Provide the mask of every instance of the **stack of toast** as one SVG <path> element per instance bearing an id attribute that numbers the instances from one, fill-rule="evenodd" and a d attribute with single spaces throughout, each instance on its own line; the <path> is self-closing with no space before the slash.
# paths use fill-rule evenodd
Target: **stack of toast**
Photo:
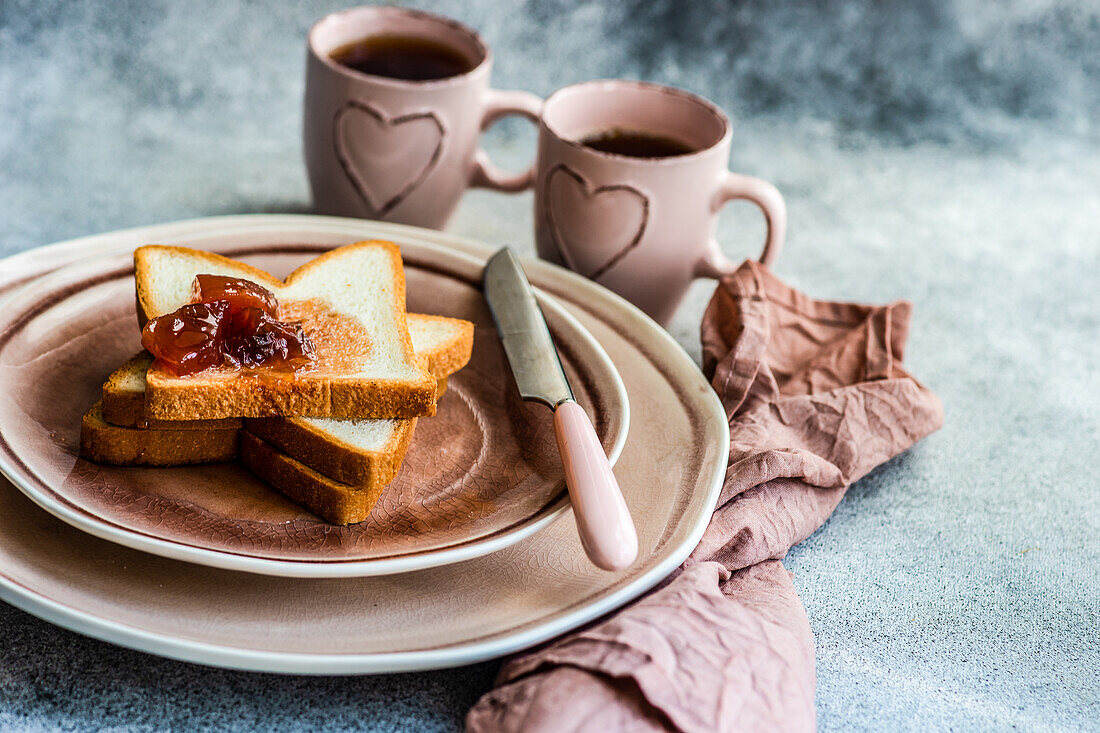
<path id="1" fill-rule="evenodd" d="M 434 315 L 406 314 L 404 274 L 397 246 L 387 242 L 373 241 L 340 247 L 302 266 L 283 281 L 245 264 L 211 253 L 176 247 L 146 246 L 134 251 L 139 324 L 168 315 L 195 301 L 193 285 L 199 275 L 228 276 L 260 285 L 277 298 L 280 312 L 306 332 L 316 352 L 309 369 L 287 375 L 259 366 L 209 369 L 181 376 L 145 350 L 114 371 L 103 385 L 101 399 L 83 415 L 80 454 L 94 462 L 123 466 L 170 466 L 240 460 L 250 471 L 298 504 L 331 523 L 344 525 L 364 521 L 384 488 L 397 474 L 419 418 L 433 415 L 449 376 L 469 362 L 473 341 L 473 323 Z"/>

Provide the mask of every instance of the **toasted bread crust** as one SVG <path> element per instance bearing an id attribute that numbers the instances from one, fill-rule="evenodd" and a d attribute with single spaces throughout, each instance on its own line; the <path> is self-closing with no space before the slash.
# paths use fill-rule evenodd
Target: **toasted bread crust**
<path id="1" fill-rule="evenodd" d="M 169 430 L 120 427 L 106 423 L 103 419 L 100 403 L 96 403 L 83 416 L 81 428 L 81 457 L 96 463 L 123 466 L 169 466 L 230 461 L 237 457 L 238 450 L 238 430 Z"/>
<path id="2" fill-rule="evenodd" d="M 357 523 L 365 520 L 382 492 L 382 485 L 368 488 L 356 487 L 336 482 L 284 455 L 268 444 L 246 431 L 242 431 L 240 456 L 243 463 L 250 471 L 285 495 L 291 500 L 331 523 L 342 525 Z"/>
<path id="3" fill-rule="evenodd" d="M 389 258 L 394 275 L 391 305 L 404 358 L 421 373 L 417 379 L 345 378 L 323 375 L 298 374 L 294 380 L 228 379 L 179 378 L 154 365 L 148 372 L 145 417 L 159 420 L 187 420 L 241 417 L 294 416 L 327 417 L 345 419 L 431 416 L 435 414 L 436 383 L 414 352 L 405 314 L 406 286 L 399 248 L 391 242 L 372 240 L 333 249 L 304 264 L 282 282 L 257 269 L 215 254 L 186 248 L 149 245 L 134 251 L 135 278 L 140 322 L 162 314 L 155 311 L 153 294 L 146 290 L 152 280 L 153 256 L 163 251 L 209 261 L 212 265 L 229 266 L 247 273 L 252 280 L 276 291 L 357 249 L 382 249 Z"/>
<path id="4" fill-rule="evenodd" d="M 185 379 L 167 377 L 155 367 L 147 373 L 147 389 L 145 403 L 145 417 L 157 420 L 187 420 L 241 417 L 250 418 L 282 416 L 352 419 L 410 418 L 435 415 L 437 382 L 429 374 L 425 383 L 409 383 L 406 390 L 394 390 L 392 381 L 386 382 L 380 380 L 326 381 L 287 380 L 284 388 L 262 380 L 234 381 L 233 385 L 220 385 L 207 380 L 190 382 Z"/>
<path id="5" fill-rule="evenodd" d="M 144 414 L 144 407 L 145 403 L 144 392 L 136 393 L 129 391 L 111 389 L 106 383 L 102 388 L 101 406 L 103 419 L 108 423 L 119 427 L 138 428 L 148 428 L 149 424 Z"/>

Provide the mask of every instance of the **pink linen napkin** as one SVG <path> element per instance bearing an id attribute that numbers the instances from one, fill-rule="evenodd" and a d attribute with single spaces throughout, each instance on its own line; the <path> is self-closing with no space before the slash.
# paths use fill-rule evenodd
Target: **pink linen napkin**
<path id="1" fill-rule="evenodd" d="M 703 731 L 814 730 L 814 639 L 789 574 L 779 562 L 793 545 L 808 537 L 827 519 L 851 483 L 941 426 L 943 417 L 939 399 L 909 375 L 901 365 L 912 307 L 906 302 L 872 306 L 813 300 L 783 284 L 761 264 L 749 261 L 720 283 L 702 319 L 703 368 L 726 408 L 731 430 L 731 452 L 719 504 L 699 545 L 672 578 L 646 596 L 589 627 L 505 663 L 495 688 L 480 699 L 466 717 L 469 731 Z"/>

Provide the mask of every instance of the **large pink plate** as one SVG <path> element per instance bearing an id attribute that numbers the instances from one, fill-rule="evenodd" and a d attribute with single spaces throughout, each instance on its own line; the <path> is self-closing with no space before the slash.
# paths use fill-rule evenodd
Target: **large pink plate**
<path id="1" fill-rule="evenodd" d="M 169 559 L 99 539 L 49 515 L 3 478 L 0 486 L 0 598 L 68 628 L 145 651 L 207 664 L 276 672 L 347 674 L 433 668 L 468 663 L 527 647 L 583 624 L 634 598 L 667 576 L 695 546 L 713 509 L 724 474 L 729 438 L 723 409 L 693 362 L 662 329 L 628 304 L 592 283 L 545 263 L 531 262 L 527 267 L 534 283 L 553 296 L 604 347 L 630 395 L 631 427 L 615 470 L 639 530 L 640 557 L 634 566 L 616 574 L 597 570 L 587 560 L 568 516 L 500 551 L 441 567 L 378 577 L 299 579 L 238 572 Z M 210 219 L 114 233 L 45 248 L 0 262 L 0 299 L 7 284 L 84 256 L 98 257 L 128 252 L 141 243 L 155 241 L 232 249 L 308 242 L 330 246 L 377 236 L 398 241 L 411 259 L 449 250 L 483 261 L 489 248 L 442 233 L 368 222 L 303 216 L 257 216 Z M 0 360 L 0 372 L 19 367 Z"/>

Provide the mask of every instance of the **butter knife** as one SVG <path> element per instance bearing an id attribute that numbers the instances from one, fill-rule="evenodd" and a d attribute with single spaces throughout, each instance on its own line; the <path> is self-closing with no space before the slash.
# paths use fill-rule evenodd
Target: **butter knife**
<path id="1" fill-rule="evenodd" d="M 506 246 L 489 259 L 483 272 L 483 289 L 520 394 L 523 400 L 539 402 L 554 410 L 554 428 L 567 486 L 580 539 L 588 556 L 595 565 L 606 570 L 618 570 L 628 567 L 636 559 L 638 548 L 636 530 L 608 460 L 585 411 L 575 400 L 544 317 L 528 281 L 514 253 Z"/>

